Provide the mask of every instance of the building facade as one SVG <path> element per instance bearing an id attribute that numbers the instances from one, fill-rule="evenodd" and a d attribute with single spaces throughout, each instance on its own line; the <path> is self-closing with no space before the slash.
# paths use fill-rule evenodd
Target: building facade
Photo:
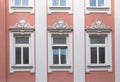
<path id="1" fill-rule="evenodd" d="M 119 6 L 120 0 L 1 0 L 0 11 L 1 12 L 0 17 L 0 58 L 0 82 L 119 82 L 120 80 L 120 63 L 119 65 L 120 59 L 120 36 L 119 38 L 120 32 L 119 24 L 120 18 L 120 11 Z"/>

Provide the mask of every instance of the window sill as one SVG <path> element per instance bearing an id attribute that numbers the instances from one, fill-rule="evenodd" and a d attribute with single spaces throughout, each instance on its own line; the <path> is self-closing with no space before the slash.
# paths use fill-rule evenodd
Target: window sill
<path id="1" fill-rule="evenodd" d="M 106 13 L 110 15 L 111 13 L 111 11 L 110 7 L 87 7 L 86 10 L 86 14 L 93 13 Z"/>
<path id="2" fill-rule="evenodd" d="M 104 64 L 92 64 L 90 65 L 87 66 L 91 68 L 94 67 L 110 67 L 110 65 Z"/>
<path id="3" fill-rule="evenodd" d="M 33 66 L 31 65 L 16 65 L 12 66 L 12 68 L 33 68 Z"/>
<path id="4" fill-rule="evenodd" d="M 64 69 L 68 69 L 72 67 L 69 65 L 51 65 L 50 68 L 55 68 L 58 69 L 56 68 L 62 69 L 60 68 Z"/>
<path id="5" fill-rule="evenodd" d="M 72 8 L 68 6 L 50 6 L 49 8 L 52 10 L 57 10 L 55 9 L 64 10 L 68 10 Z"/>
<path id="6" fill-rule="evenodd" d="M 34 7 L 30 6 L 11 6 L 12 9 L 32 9 Z"/>
<path id="7" fill-rule="evenodd" d="M 88 10 L 95 10 L 93 9 L 98 10 L 109 10 L 111 8 L 107 7 L 87 7 Z"/>

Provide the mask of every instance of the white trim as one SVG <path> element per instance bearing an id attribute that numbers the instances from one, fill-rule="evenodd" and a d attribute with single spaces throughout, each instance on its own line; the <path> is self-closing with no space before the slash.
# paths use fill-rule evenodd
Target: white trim
<path id="1" fill-rule="evenodd" d="M 21 6 L 23 5 L 17 6 L 14 4 L 16 2 L 13 0 L 9 0 L 9 13 L 20 12 L 29 12 L 33 14 L 34 12 L 34 0 L 28 0 L 28 6 Z"/>
<path id="2" fill-rule="evenodd" d="M 72 0 L 66 0 L 66 6 L 52 6 L 52 0 L 48 0 L 48 14 L 52 14 L 52 12 L 69 12 L 67 13 L 72 14 Z"/>
<path id="3" fill-rule="evenodd" d="M 15 46 L 14 42 L 15 44 L 14 39 L 14 34 L 21 34 L 18 32 L 10 32 L 10 73 L 14 73 L 16 71 L 29 71 L 34 72 L 34 32 L 26 33 L 29 34 L 30 34 L 29 39 L 30 46 L 29 47 L 29 66 L 28 64 L 26 65 L 20 65 L 22 64 L 18 65 L 15 65 L 15 48 L 14 50 Z M 24 69 L 25 68 L 27 69 Z"/>
<path id="4" fill-rule="evenodd" d="M 73 11 L 74 15 L 73 17 L 74 17 L 73 21 L 74 19 L 74 26 L 73 24 L 74 28 L 74 74 L 73 72 L 74 76 L 74 82 L 85 82 L 85 68 L 84 64 L 85 66 L 85 62 L 84 58 L 85 60 L 84 45 L 84 27 L 85 29 L 84 24 L 85 26 L 84 21 L 84 1 L 86 0 L 74 0 L 74 5 L 73 3 L 74 7 L 74 10 L 73 8 L 74 12 Z"/>
<path id="5" fill-rule="evenodd" d="M 86 5 L 85 3 L 86 12 L 85 10 L 86 14 L 95 13 L 107 13 L 109 16 L 111 13 L 111 0 L 106 0 L 104 1 L 105 5 L 100 7 L 90 7 L 90 0 L 86 0 Z"/>
<path id="6" fill-rule="evenodd" d="M 36 82 L 47 82 L 47 44 L 46 40 L 47 42 L 46 36 L 47 28 L 46 30 L 47 26 L 47 22 L 46 24 L 47 19 L 46 14 L 46 1 L 48 0 L 36 0 L 36 6 L 35 10 L 36 8 L 35 17 L 36 21 L 35 19 L 36 23 L 35 21 L 36 25 L 35 23 L 36 31 L 36 75 L 35 79 L 36 77 Z"/>
<path id="7" fill-rule="evenodd" d="M 120 4 L 120 0 L 113 0 L 115 1 L 114 5 L 115 13 L 114 17 L 115 15 L 115 82 L 120 82 L 120 11 L 119 13 L 120 9 L 119 6 L 120 6 L 119 2 Z"/>
<path id="8" fill-rule="evenodd" d="M 111 31 L 110 34 L 109 32 L 105 38 L 105 45 L 99 45 L 101 46 L 105 46 L 105 64 L 97 64 L 93 65 L 89 62 L 91 62 L 90 57 L 91 59 L 90 50 L 90 46 L 91 48 L 90 43 L 90 39 L 89 34 L 92 34 L 90 33 L 86 33 L 86 72 L 95 71 L 101 71 L 105 70 L 109 72 L 112 72 L 112 41 L 111 37 L 112 39 L 111 33 L 112 35 Z M 98 34 L 95 33 L 91 33 L 96 35 Z M 106 33 L 104 34 L 103 32 L 102 35 L 106 35 Z M 92 45 L 94 45 L 93 43 Z M 100 36 L 100 33 L 99 34 Z"/>
<path id="9" fill-rule="evenodd" d="M 54 65 L 53 62 L 52 48 L 53 45 L 54 47 L 53 42 L 53 38 L 55 37 L 51 35 L 53 34 L 58 36 L 61 36 L 61 35 L 61 34 L 59 35 L 59 33 L 56 33 L 56 34 L 48 32 L 48 72 L 51 73 L 53 71 L 67 71 L 72 72 L 72 33 L 65 34 L 66 35 L 64 36 L 64 34 L 62 35 L 63 37 L 66 37 L 66 44 L 64 45 L 54 45 L 57 46 L 63 46 L 67 47 L 67 55 L 66 53 L 67 60 L 67 64 L 63 65 L 62 64 L 58 65 Z M 67 35 L 69 36 L 66 36 Z"/>

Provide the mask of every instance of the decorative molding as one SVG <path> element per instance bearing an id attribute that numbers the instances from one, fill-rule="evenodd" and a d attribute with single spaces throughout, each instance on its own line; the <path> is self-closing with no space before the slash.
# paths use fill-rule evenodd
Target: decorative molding
<path id="1" fill-rule="evenodd" d="M 94 22 L 96 23 L 94 23 L 90 26 L 87 26 L 87 29 L 84 29 L 88 32 L 95 32 L 99 33 L 104 32 L 111 32 L 112 28 L 111 30 L 110 26 L 105 25 L 100 19 L 98 19 Z"/>
<path id="2" fill-rule="evenodd" d="M 72 27 L 67 25 L 64 21 L 63 19 L 59 19 L 53 26 L 49 26 L 48 28 L 49 32 L 61 32 L 59 33 L 65 32 L 69 32 L 73 31 Z"/>
<path id="3" fill-rule="evenodd" d="M 8 29 L 11 31 L 21 31 L 19 32 L 23 31 L 22 32 L 26 31 L 30 31 L 30 32 L 35 30 L 33 26 L 30 26 L 30 24 L 26 22 L 26 20 L 22 18 L 22 19 L 19 20 L 18 23 L 17 23 L 13 26 Z"/>

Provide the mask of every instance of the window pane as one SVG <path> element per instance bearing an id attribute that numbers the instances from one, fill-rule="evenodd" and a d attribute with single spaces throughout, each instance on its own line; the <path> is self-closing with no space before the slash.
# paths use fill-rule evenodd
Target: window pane
<path id="1" fill-rule="evenodd" d="M 20 47 L 16 47 L 15 50 L 15 57 L 16 55 L 15 60 L 16 65 L 17 64 L 21 64 L 21 48 Z"/>
<path id="2" fill-rule="evenodd" d="M 53 43 L 56 44 L 66 44 L 66 38 L 53 38 Z"/>
<path id="3" fill-rule="evenodd" d="M 90 38 L 90 43 L 93 44 L 105 44 L 105 36 L 102 36 L 96 35 L 94 36 L 90 36 L 91 40 Z"/>
<path id="4" fill-rule="evenodd" d="M 28 5 L 28 0 L 23 0 L 23 5 Z"/>
<path id="5" fill-rule="evenodd" d="M 96 0 L 90 0 L 90 6 L 96 6 Z"/>
<path id="6" fill-rule="evenodd" d="M 97 64 L 97 48 L 96 47 L 92 47 L 91 50 L 91 64 Z"/>
<path id="7" fill-rule="evenodd" d="M 57 48 L 53 48 L 53 64 L 59 64 L 59 49 Z"/>
<path id="8" fill-rule="evenodd" d="M 104 6 L 104 0 L 98 0 L 98 6 Z"/>
<path id="9" fill-rule="evenodd" d="M 29 42 L 29 37 L 16 37 L 16 41 L 14 41 L 18 44 L 28 44 Z"/>
<path id="10" fill-rule="evenodd" d="M 15 0 L 15 5 L 21 5 L 21 0 Z"/>
<path id="11" fill-rule="evenodd" d="M 99 50 L 99 63 L 105 63 L 105 47 L 100 47 Z"/>
<path id="12" fill-rule="evenodd" d="M 59 1 L 57 0 L 53 0 L 53 6 L 58 6 L 59 5 Z"/>
<path id="13" fill-rule="evenodd" d="M 66 0 L 60 0 L 60 6 L 66 6 Z"/>
<path id="14" fill-rule="evenodd" d="M 24 47 L 23 50 L 23 64 L 29 64 L 29 48 L 28 47 Z"/>
<path id="15" fill-rule="evenodd" d="M 60 49 L 61 59 L 61 64 L 66 64 L 66 48 L 62 48 Z"/>

